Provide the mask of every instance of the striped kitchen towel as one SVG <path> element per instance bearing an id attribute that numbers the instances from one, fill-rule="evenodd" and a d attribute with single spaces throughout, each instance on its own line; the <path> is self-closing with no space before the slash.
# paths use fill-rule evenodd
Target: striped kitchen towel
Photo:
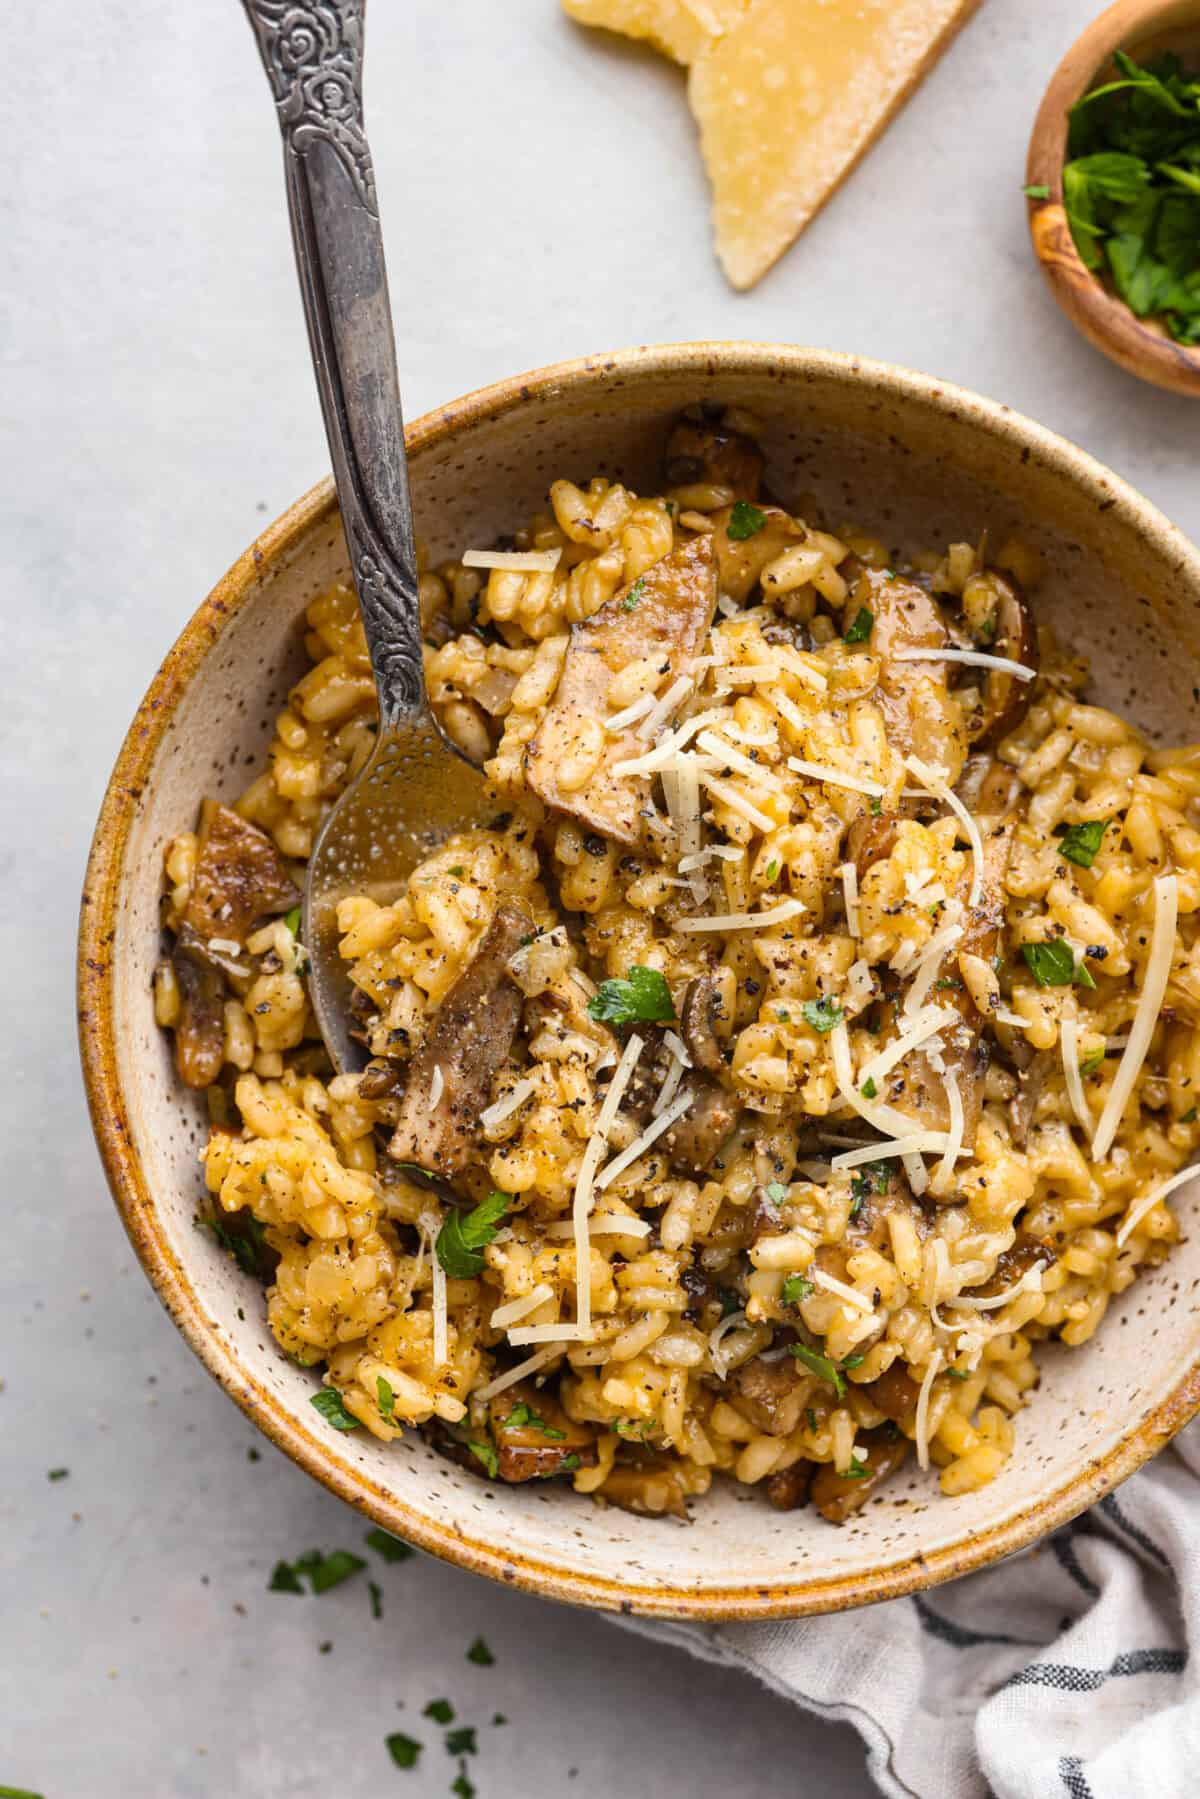
<path id="1" fill-rule="evenodd" d="M 930 1592 L 828 1617 L 757 1624 L 696 1625 L 625 1619 L 626 1626 L 729 1668 L 744 1670 L 806 1710 L 852 1723 L 864 1737 L 870 1773 L 888 1799 L 1190 1799 L 1200 1792 L 1200 1658 L 1189 1658 L 1200 1620 L 1200 1421 L 1114 1494 L 1030 1551 Z M 798 1791 L 793 1778 L 781 1775 L 774 1791 Z"/>

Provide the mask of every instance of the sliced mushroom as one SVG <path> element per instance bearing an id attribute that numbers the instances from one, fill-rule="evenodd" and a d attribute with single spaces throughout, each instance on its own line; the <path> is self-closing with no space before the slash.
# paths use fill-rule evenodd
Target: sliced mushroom
<path id="1" fill-rule="evenodd" d="M 918 1383 L 912 1379 L 904 1363 L 898 1360 L 872 1382 L 862 1384 L 858 1389 L 874 1407 L 895 1423 L 900 1424 L 914 1415 L 920 1389 Z"/>
<path id="2" fill-rule="evenodd" d="M 598 1490 L 599 1496 L 623 1509 L 644 1516 L 672 1515 L 682 1519 L 688 1518 L 686 1503 L 688 1490 L 682 1471 L 676 1464 L 649 1458 L 635 1462 L 617 1462 Z"/>
<path id="3" fill-rule="evenodd" d="M 738 1102 L 719 1083 L 709 1077 L 689 1078 L 694 1094 L 693 1103 L 664 1135 L 663 1142 L 675 1170 L 690 1174 L 704 1174 L 736 1126 L 740 1112 Z"/>
<path id="4" fill-rule="evenodd" d="M 540 727 L 524 753 L 528 786 L 552 809 L 574 818 L 589 830 L 630 846 L 639 842 L 651 793 L 651 778 L 615 775 L 615 765 L 643 754 L 647 746 L 629 730 L 614 734 L 605 730 L 608 688 L 614 676 L 632 661 L 655 656 L 674 677 L 687 673 L 711 626 L 717 599 L 716 562 L 709 537 L 699 534 L 670 553 L 581 624 L 574 626 L 559 686 Z"/>
<path id="5" fill-rule="evenodd" d="M 172 963 L 181 998 L 181 1008 L 174 1032 L 174 1047 L 176 1066 L 181 1081 L 190 1088 L 201 1089 L 216 1081 L 223 1065 L 225 1036 L 224 1023 L 225 984 L 219 969 L 193 955 L 186 946 L 177 943 L 172 956 Z"/>
<path id="6" fill-rule="evenodd" d="M 718 1076 L 724 1071 L 725 1063 L 716 1029 L 716 1024 L 726 1018 L 718 984 L 710 974 L 693 978 L 686 989 L 680 1016 L 681 1034 L 694 1067 L 706 1073 Z"/>
<path id="7" fill-rule="evenodd" d="M 1007 813 L 1012 809 L 1021 790 L 1020 778 L 1012 767 L 999 761 L 991 752 L 985 751 L 970 754 L 955 789 L 956 795 L 973 815 L 990 815 Z"/>
<path id="8" fill-rule="evenodd" d="M 768 1477 L 765 1486 L 768 1501 L 774 1509 L 784 1511 L 801 1508 L 807 1501 L 815 1470 L 815 1464 L 806 1460 L 802 1460 Z"/>
<path id="9" fill-rule="evenodd" d="M 789 1436 L 799 1424 L 812 1383 L 811 1375 L 791 1354 L 769 1363 L 756 1356 L 729 1375 L 727 1385 L 736 1408 L 759 1430 L 771 1436 Z"/>
<path id="10" fill-rule="evenodd" d="M 523 997 L 508 969 L 509 960 L 533 926 L 525 907 L 509 902 L 500 907 L 472 957 L 437 1009 L 424 1039 L 409 1064 L 409 1075 L 389 1153 L 398 1162 L 414 1164 L 444 1177 L 455 1176 L 481 1157 L 477 1142 L 480 1113 L 489 1102 L 494 1078 L 508 1057 L 520 1022 Z"/>
<path id="11" fill-rule="evenodd" d="M 903 754 L 914 754 L 956 778 L 966 754 L 965 728 L 949 696 L 947 665 L 933 657 L 927 662 L 896 660 L 897 651 L 940 650 L 948 641 L 947 626 L 937 602 L 916 582 L 865 566 L 846 604 L 844 616 L 848 626 L 864 607 L 873 614 L 869 648 L 881 661 L 875 697 L 883 715 L 889 742 Z"/>
<path id="12" fill-rule="evenodd" d="M 673 427 L 668 440 L 665 459 L 666 482 L 674 487 L 702 483 L 728 487 L 745 499 L 757 499 L 766 459 L 760 447 L 752 438 L 723 424 L 724 407 L 695 407 L 687 410 Z"/>
<path id="13" fill-rule="evenodd" d="M 202 807 L 197 857 L 184 921 L 201 939 L 228 939 L 242 944 L 258 919 L 291 910 L 301 900 L 283 860 L 270 837 L 229 808 L 209 799 Z"/>
<path id="14" fill-rule="evenodd" d="M 856 817 L 846 833 L 846 858 L 854 864 L 860 883 L 873 865 L 889 857 L 896 846 L 899 815 L 892 813 L 871 814 L 863 812 Z"/>
<path id="15" fill-rule="evenodd" d="M 1035 1114 L 1047 1081 L 1056 1063 L 1048 1052 L 1041 1051 L 1033 1054 L 1019 1073 L 1017 1091 L 1009 1105 L 1010 1128 L 1014 1146 L 1023 1151 L 1027 1148 L 1029 1136 Z"/>
<path id="16" fill-rule="evenodd" d="M 735 507 L 730 506 L 713 514 L 712 542 L 716 553 L 721 591 L 740 604 L 744 603 L 758 582 L 764 568 L 784 550 L 804 537 L 804 529 L 780 508 L 773 506 L 761 507 L 763 524 L 749 536 L 735 537 L 729 533 Z"/>
<path id="17" fill-rule="evenodd" d="M 997 594 L 994 635 L 987 645 L 988 652 L 1037 670 L 1040 666 L 1037 636 L 1032 614 L 1016 580 L 991 568 L 985 577 Z M 998 743 L 1013 732 L 1027 713 L 1032 699 L 1034 683 L 1001 670 L 989 670 L 983 688 L 983 710 L 978 723 L 970 732 L 972 742 L 981 747 Z"/>
<path id="18" fill-rule="evenodd" d="M 832 1464 L 823 1464 L 818 1468 L 809 1493 L 813 1503 L 824 1518 L 831 1523 L 840 1524 L 861 1508 L 904 1462 L 911 1446 L 908 1439 L 896 1433 L 890 1425 L 875 1430 L 858 1432 L 858 1442 L 866 1452 L 863 1463 L 868 1472 L 861 1476 L 847 1478 L 837 1473 Z"/>
<path id="19" fill-rule="evenodd" d="M 490 1431 L 498 1452 L 498 1475 L 505 1482 L 516 1483 L 568 1473 L 581 1466 L 595 1466 L 597 1455 L 594 1430 L 571 1420 L 551 1393 L 539 1390 L 530 1383 L 519 1383 L 494 1396 L 489 1405 Z"/>

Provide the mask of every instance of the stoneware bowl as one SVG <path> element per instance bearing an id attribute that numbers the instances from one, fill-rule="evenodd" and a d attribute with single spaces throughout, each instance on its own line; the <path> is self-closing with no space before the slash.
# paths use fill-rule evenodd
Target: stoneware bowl
<path id="1" fill-rule="evenodd" d="M 1200 0 L 1118 0 L 1081 34 L 1056 69 L 1037 115 L 1028 150 L 1026 181 L 1029 186 L 1049 189 L 1048 198 L 1029 201 L 1029 222 L 1034 249 L 1059 306 L 1094 346 L 1127 371 L 1155 385 L 1182 394 L 1200 398 L 1200 347 L 1178 344 L 1153 320 L 1139 318 L 1085 265 L 1076 248 L 1063 205 L 1062 180 L 1070 108 L 1093 87 L 1120 74 L 1112 60 L 1114 50 L 1126 50 L 1139 61 L 1166 48 L 1178 52 L 1190 66 L 1200 67 Z"/>
<path id="2" fill-rule="evenodd" d="M 1148 1459 L 1200 1406 L 1200 1232 L 1129 1289 L 1085 1348 L 1046 1354 L 1042 1384 L 1018 1422 L 1017 1452 L 995 1483 L 968 1497 L 943 1499 L 931 1478 L 908 1470 L 840 1530 L 808 1511 L 777 1514 L 760 1497 L 717 1483 L 686 1526 L 600 1508 L 553 1483 L 510 1488 L 483 1483 L 435 1454 L 415 1431 L 388 1448 L 362 1433 L 336 1435 L 308 1403 L 316 1382 L 279 1353 L 265 1326 L 263 1294 L 196 1225 L 203 1109 L 175 1083 L 167 1044 L 153 1022 L 149 977 L 159 949 L 160 862 L 165 840 L 191 825 L 202 794 L 236 795 L 266 752 L 275 713 L 303 666 L 299 622 L 305 603 L 348 568 L 331 486 L 321 484 L 269 527 L 203 603 L 170 652 L 130 727 L 102 807 L 84 892 L 79 989 L 83 1058 L 94 1125 L 117 1205 L 148 1275 L 188 1343 L 249 1417 L 302 1467 L 383 1526 L 464 1567 L 559 1600 L 670 1617 L 749 1619 L 833 1611 L 921 1588 L 1008 1555 L 1077 1513 Z M 553 477 L 607 474 L 654 492 L 669 421 L 697 399 L 745 405 L 764 420 L 770 485 L 784 500 L 815 492 L 831 520 L 862 519 L 898 552 L 1018 530 L 1043 553 L 1048 573 L 1038 603 L 1064 639 L 1092 655 L 1094 696 L 1129 714 L 1155 738 L 1193 738 L 1200 665 L 1200 554 L 1144 500 L 1081 451 L 1004 408 L 923 376 L 834 354 L 771 346 L 699 344 L 618 352 L 508 380 L 429 414 L 408 429 L 417 528 L 437 559 L 506 530 L 540 504 Z"/>

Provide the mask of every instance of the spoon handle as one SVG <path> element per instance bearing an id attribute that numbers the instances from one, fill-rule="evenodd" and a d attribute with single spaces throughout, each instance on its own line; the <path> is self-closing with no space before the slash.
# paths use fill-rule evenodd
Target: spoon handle
<path id="1" fill-rule="evenodd" d="M 340 509 L 380 702 L 383 729 L 425 710 L 416 561 L 393 331 L 372 163 L 362 115 L 363 0 L 244 0 L 276 103 L 283 142 L 287 193 L 296 261 Z"/>

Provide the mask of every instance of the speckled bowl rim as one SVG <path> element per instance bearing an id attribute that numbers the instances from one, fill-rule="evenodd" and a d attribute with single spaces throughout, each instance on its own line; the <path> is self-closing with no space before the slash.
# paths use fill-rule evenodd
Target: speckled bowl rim
<path id="1" fill-rule="evenodd" d="M 123 895 L 123 862 L 138 799 L 183 694 L 229 620 L 255 592 L 265 569 L 292 555 L 314 529 L 337 517 L 332 482 L 326 478 L 294 504 L 237 560 L 187 624 L 154 678 L 126 736 L 103 800 L 85 877 L 79 942 L 78 993 L 82 1066 L 93 1127 L 113 1196 L 136 1253 L 167 1312 L 210 1373 L 272 1442 L 329 1490 L 384 1527 L 453 1564 L 539 1596 L 599 1609 L 691 1620 L 751 1620 L 821 1614 L 911 1593 L 988 1565 L 1026 1547 L 1093 1503 L 1147 1461 L 1200 1409 L 1200 1360 L 1164 1394 L 1150 1414 L 1103 1455 L 1088 1460 L 1069 1480 L 992 1528 L 968 1539 L 865 1571 L 808 1578 L 769 1588 L 748 1584 L 692 1590 L 665 1584 L 628 1584 L 506 1551 L 500 1544 L 475 1538 L 396 1498 L 299 1425 L 282 1401 L 248 1375 L 208 1314 L 202 1296 L 169 1245 L 133 1141 L 116 1059 L 113 948 Z M 1006 407 L 929 376 L 845 354 L 766 344 L 729 342 L 641 347 L 564 362 L 493 384 L 428 413 L 407 428 L 410 453 L 501 416 L 532 399 L 574 398 L 612 378 L 662 374 L 694 376 L 698 385 L 718 372 L 775 377 L 798 388 L 813 378 L 854 379 L 897 401 L 911 401 L 965 417 L 1066 476 L 1106 507 L 1115 507 L 1200 587 L 1200 553 L 1147 501 L 1086 453 Z M 589 1508 L 580 1506 L 580 1524 L 586 1530 Z"/>

